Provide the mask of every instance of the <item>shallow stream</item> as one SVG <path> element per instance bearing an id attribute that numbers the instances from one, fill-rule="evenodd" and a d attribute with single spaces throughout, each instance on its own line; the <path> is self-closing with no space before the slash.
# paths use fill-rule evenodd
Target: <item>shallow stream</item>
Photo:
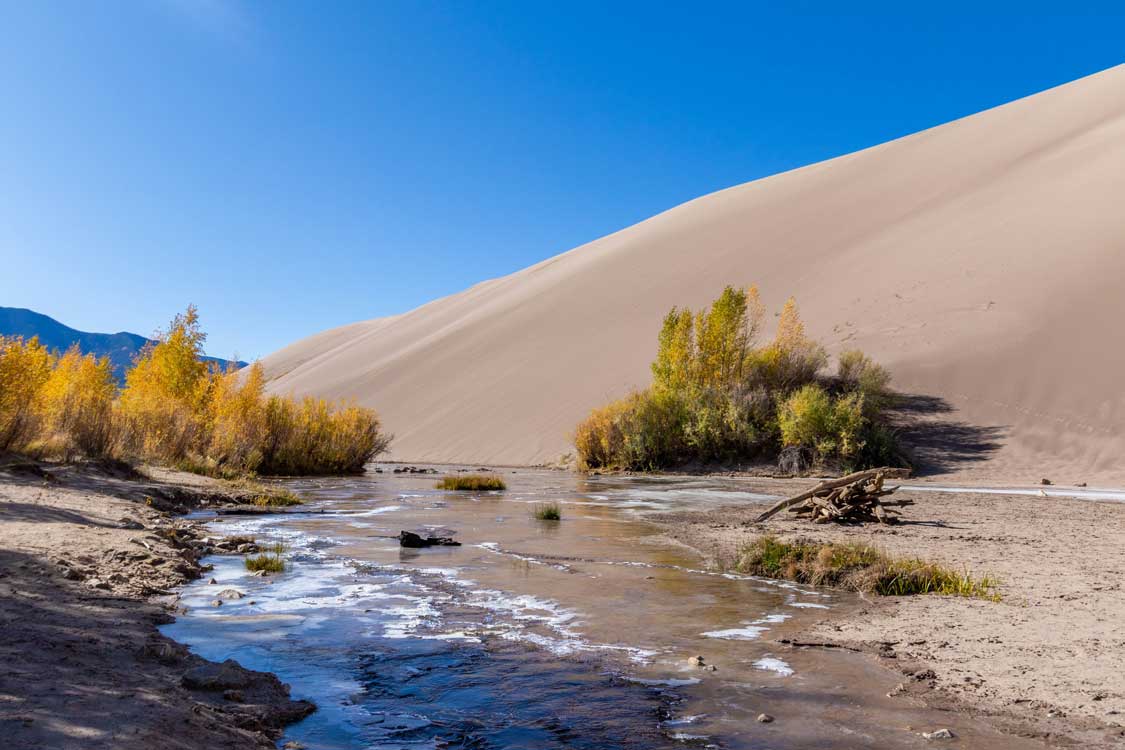
<path id="1" fill-rule="evenodd" d="M 793 649 L 780 642 L 827 615 L 861 606 L 857 598 L 833 592 L 705 570 L 697 554 L 660 537 L 651 513 L 773 500 L 738 483 L 700 478 L 593 478 L 552 471 L 505 471 L 509 490 L 494 494 L 434 490 L 434 475 L 394 474 L 388 468 L 362 477 L 294 480 L 285 483 L 307 499 L 301 513 L 212 519 L 214 531 L 285 542 L 288 571 L 268 578 L 249 575 L 238 557 L 211 557 L 216 585 L 196 581 L 182 592 L 186 613 L 163 631 L 209 659 L 235 658 L 247 667 L 274 672 L 292 686 L 294 697 L 312 699 L 320 709 L 284 735 L 311 748 L 888 748 L 933 747 L 920 733 L 950 726 L 959 737 L 944 746 L 1004 748 L 1039 747 L 999 735 L 984 723 L 886 695 L 902 677 L 857 654 L 819 649 Z M 404 550 L 395 538 L 400 530 L 452 529 L 462 546 Z M 561 502 L 563 521 L 537 521 L 531 511 L 541 502 Z M 216 592 L 230 587 L 246 596 L 212 607 Z M 775 718 L 767 724 L 755 720 L 763 712 Z"/>

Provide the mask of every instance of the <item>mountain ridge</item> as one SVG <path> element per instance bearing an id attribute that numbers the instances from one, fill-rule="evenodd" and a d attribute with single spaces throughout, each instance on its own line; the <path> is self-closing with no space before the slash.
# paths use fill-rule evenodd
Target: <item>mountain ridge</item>
<path id="1" fill-rule="evenodd" d="M 77 344 L 82 353 L 108 357 L 119 381 L 123 381 L 125 372 L 142 349 L 153 340 L 132 332 L 102 333 L 87 332 L 74 329 L 45 314 L 25 308 L 6 307 L 0 306 L 0 336 L 19 336 L 26 339 L 35 336 L 49 349 L 62 352 Z M 207 356 L 203 359 L 225 367 L 231 360 Z M 236 367 L 245 367 L 247 363 L 235 360 Z"/>

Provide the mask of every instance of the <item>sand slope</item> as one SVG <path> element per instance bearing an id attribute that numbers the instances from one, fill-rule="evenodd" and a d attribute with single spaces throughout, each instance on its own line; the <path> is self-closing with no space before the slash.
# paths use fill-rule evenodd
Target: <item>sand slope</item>
<path id="1" fill-rule="evenodd" d="M 939 397 L 956 410 L 941 417 L 970 427 L 949 433 L 950 447 L 983 446 L 989 462 L 950 462 L 945 469 L 1014 479 L 1125 482 L 1125 339 L 1118 327 L 1125 315 L 1125 65 L 1055 89 L 861 152 L 707 195 L 547 261 L 391 318 L 352 324 L 293 344 L 265 359 L 273 391 L 353 397 L 380 410 L 396 439 L 393 456 L 400 459 L 525 464 L 552 461 L 570 449 L 568 434 L 588 409 L 647 381 L 659 320 L 672 304 L 700 306 L 728 284 L 757 283 L 773 309 L 794 293 L 811 330 L 833 350 L 859 346 L 891 366 L 900 389 Z"/>

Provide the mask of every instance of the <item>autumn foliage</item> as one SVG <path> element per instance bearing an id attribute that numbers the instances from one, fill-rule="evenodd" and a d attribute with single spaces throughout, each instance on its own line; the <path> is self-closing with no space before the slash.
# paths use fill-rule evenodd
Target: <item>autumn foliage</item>
<path id="1" fill-rule="evenodd" d="M 348 473 L 362 471 L 364 464 L 386 449 L 389 442 L 374 411 L 358 406 L 307 397 L 301 400 L 266 394 L 264 372 L 258 363 L 242 371 L 220 369 L 201 360 L 205 338 L 195 307 L 189 307 L 136 359 L 119 391 L 109 362 L 72 349 L 60 355 L 50 352 L 35 339 L 0 338 L 0 449 L 66 459 L 79 456 L 130 458 L 159 462 L 215 475 Z"/>
<path id="2" fill-rule="evenodd" d="M 738 289 L 728 286 L 709 308 L 697 311 L 673 308 L 664 319 L 652 368 L 652 385 L 591 412 L 575 431 L 580 467 L 649 470 L 693 464 L 725 464 L 776 457 L 785 446 L 804 450 L 818 463 L 850 467 L 895 460 L 892 434 L 881 417 L 890 400 L 888 372 L 857 351 L 840 354 L 840 371 L 834 378 L 822 374 L 829 360 L 823 347 L 807 335 L 795 301 L 790 298 L 781 310 L 773 338 L 762 345 L 757 342 L 764 329 L 765 310 L 756 288 Z"/>

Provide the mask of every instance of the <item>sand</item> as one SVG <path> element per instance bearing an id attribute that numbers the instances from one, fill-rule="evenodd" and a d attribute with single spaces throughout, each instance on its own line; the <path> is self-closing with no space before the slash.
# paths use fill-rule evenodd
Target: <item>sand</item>
<path id="1" fill-rule="evenodd" d="M 221 670 L 159 634 L 156 626 L 171 620 L 177 587 L 204 572 L 196 560 L 206 550 L 195 525 L 174 520 L 156 507 L 188 507 L 223 496 L 211 481 L 165 473 L 161 482 L 129 480 L 116 473 L 50 466 L 45 475 L 37 468 L 14 472 L 0 467 L 0 670 L 0 733 L 4 746 L 26 750 L 74 748 L 128 750 L 219 748 L 273 748 L 281 726 L 305 715 L 313 706 L 288 699 L 288 690 L 273 675 L 245 670 L 228 663 Z M 199 680 L 217 679 L 219 689 L 198 689 Z M 178 542 L 166 536 L 175 527 Z"/>
<path id="2" fill-rule="evenodd" d="M 901 496 L 915 499 L 917 504 L 904 510 L 908 522 L 891 528 L 871 524 L 860 528 L 816 525 L 779 515 L 765 524 L 752 523 L 762 506 L 743 506 L 657 517 L 671 537 L 700 551 L 718 565 L 731 563 L 741 545 L 764 531 L 789 539 L 800 537 L 821 541 L 858 541 L 878 546 L 889 553 L 943 563 L 979 576 L 989 574 L 1000 578 L 1001 603 L 939 596 L 868 597 L 866 607 L 842 618 L 832 614 L 802 637 L 809 641 L 841 644 L 865 650 L 904 672 L 904 682 L 916 688 L 919 682 L 933 689 L 929 700 L 949 699 L 1011 722 L 1061 745 L 1076 743 L 1082 747 L 1121 747 L 1125 740 L 1125 673 L 1122 669 L 1125 629 L 1125 504 L 1037 497 L 899 491 Z M 782 495 L 808 487 L 803 482 L 751 482 L 753 489 Z"/>
<path id="3" fill-rule="evenodd" d="M 942 469 L 950 474 L 1035 482 L 1043 473 L 1121 486 L 1125 481 L 1125 390 L 1120 387 L 1125 355 L 1116 323 L 1125 318 L 1121 281 L 1125 276 L 1125 67 L 1117 67 L 1055 89 L 876 147 L 708 195 L 504 278 L 492 280 L 394 317 L 356 323 L 302 340 L 264 359 L 272 391 L 354 398 L 379 410 L 395 439 L 392 457 L 404 460 L 510 464 L 550 463 L 571 450 L 570 433 L 590 408 L 647 383 L 661 317 L 673 305 L 701 306 L 730 284 L 758 284 L 773 311 L 795 294 L 810 330 L 834 352 L 859 346 L 890 366 L 899 389 L 932 397 L 921 404 L 960 438 L 961 456 Z"/>

